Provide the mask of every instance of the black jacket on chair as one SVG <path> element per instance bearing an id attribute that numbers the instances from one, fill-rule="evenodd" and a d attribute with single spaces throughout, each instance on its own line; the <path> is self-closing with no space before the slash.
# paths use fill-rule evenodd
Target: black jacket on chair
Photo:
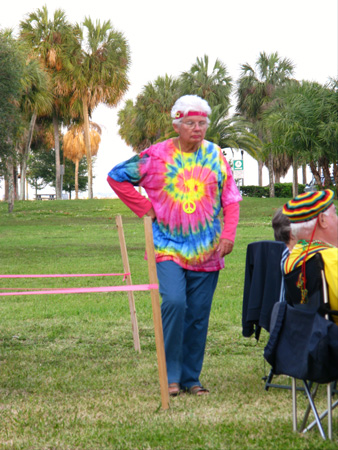
<path id="1" fill-rule="evenodd" d="M 280 290 L 282 278 L 280 265 L 282 254 L 286 247 L 284 243 L 276 241 L 259 241 L 248 244 L 247 250 L 244 289 L 243 297 L 242 320 L 242 333 L 244 337 L 250 337 L 254 332 L 257 341 L 262 327 L 269 332 L 271 314 L 274 304 L 279 301 Z"/>

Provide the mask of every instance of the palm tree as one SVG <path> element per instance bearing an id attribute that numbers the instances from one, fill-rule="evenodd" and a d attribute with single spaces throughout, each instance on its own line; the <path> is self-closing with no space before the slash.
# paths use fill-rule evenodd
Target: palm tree
<path id="1" fill-rule="evenodd" d="M 0 171 L 5 174 L 7 190 L 8 212 L 12 213 L 14 206 L 14 167 L 16 155 L 16 142 L 21 124 L 21 116 L 18 106 L 22 92 L 21 80 L 25 69 L 25 59 L 10 31 L 0 32 L 0 65 L 1 69 L 0 94 Z"/>
<path id="2" fill-rule="evenodd" d="M 60 144 L 59 135 L 60 123 L 64 117 L 65 109 L 64 101 L 69 87 L 61 80 L 60 73 L 66 62 L 67 55 L 64 50 L 64 44 L 73 29 L 66 19 L 65 13 L 61 9 L 57 9 L 54 13 L 53 20 L 49 20 L 47 7 L 43 5 L 42 9 L 37 9 L 36 12 L 29 14 L 28 18 L 20 23 L 20 38 L 27 43 L 30 48 L 33 55 L 37 56 L 39 60 L 47 71 L 51 79 L 53 96 L 54 98 L 52 115 L 53 119 L 55 148 L 56 176 L 56 197 L 61 200 L 61 190 L 60 151 Z"/>
<path id="3" fill-rule="evenodd" d="M 163 140 L 171 136 L 173 131 L 172 126 L 172 120 L 170 114 L 173 105 L 179 96 L 178 90 L 179 84 L 177 80 L 167 75 L 163 77 L 158 77 L 153 83 L 151 82 L 144 86 L 134 105 L 132 100 L 127 101 L 124 108 L 119 111 L 118 116 L 119 133 L 128 145 L 131 145 L 137 154 L 158 140 Z"/>
<path id="4" fill-rule="evenodd" d="M 209 74 L 209 59 L 207 55 L 202 58 L 197 58 L 196 63 L 192 65 L 190 71 L 182 73 L 179 79 L 180 85 L 180 95 L 187 95 L 185 94 L 197 95 L 205 99 L 209 104 L 211 108 L 217 105 L 221 105 L 223 111 L 227 114 L 230 104 L 230 96 L 232 88 L 231 77 L 228 75 L 226 67 L 220 60 L 216 59 L 213 68 Z"/>
<path id="5" fill-rule="evenodd" d="M 139 153 L 143 150 L 151 145 L 151 142 L 146 135 L 144 127 L 137 126 L 138 124 L 139 113 L 136 108 L 134 104 L 133 100 L 130 99 L 125 102 L 125 106 L 118 113 L 118 122 L 119 128 L 118 133 L 128 146 L 131 146 L 136 153 Z"/>
<path id="6" fill-rule="evenodd" d="M 24 73 L 22 79 L 22 87 L 23 91 L 20 103 L 21 110 L 26 117 L 29 124 L 25 130 L 24 137 L 24 141 L 21 149 L 20 180 L 20 199 L 25 200 L 25 188 L 27 165 L 35 125 L 38 115 L 51 113 L 52 107 L 52 95 L 50 87 L 49 79 L 46 72 L 41 67 L 38 61 L 31 58 L 26 64 Z"/>
<path id="7" fill-rule="evenodd" d="M 74 125 L 69 128 L 68 132 L 64 135 L 63 142 L 63 150 L 64 156 L 72 161 L 75 165 L 75 198 L 78 199 L 78 178 L 79 164 L 81 160 L 86 154 L 86 148 L 84 132 L 84 125 L 82 124 L 80 125 Z M 100 135 L 102 131 L 100 127 L 97 124 L 90 122 L 90 137 L 91 155 L 94 156 L 98 153 L 99 145 L 101 140 Z"/>
<path id="8" fill-rule="evenodd" d="M 182 92 L 182 87 L 180 79 L 175 79 L 166 75 L 158 78 L 153 83 L 149 83 L 144 87 L 135 104 L 131 99 L 127 101 L 124 108 L 119 111 L 118 115 L 119 133 L 128 145 L 132 146 L 134 151 L 138 153 L 154 143 L 176 135 L 172 127 L 172 120 L 170 113 L 173 105 Z M 210 119 L 210 124 L 206 138 L 225 148 L 240 148 L 246 151 L 252 156 L 256 157 L 261 147 L 261 142 L 254 134 L 249 132 L 249 123 L 244 121 L 242 117 L 236 116 L 225 120 L 228 110 L 228 98 L 224 104 L 224 96 L 219 100 L 223 102 L 214 106 Z M 223 92 L 228 92 L 228 86 Z M 193 78 L 188 78 L 193 82 Z M 189 90 L 185 92 L 195 92 Z"/>
<path id="9" fill-rule="evenodd" d="M 320 132 L 321 148 L 328 161 L 333 165 L 333 176 L 336 186 L 338 186 L 338 159 L 337 155 L 338 143 L 338 78 L 331 78 L 328 83 L 324 87 L 326 93 L 324 102 L 325 108 L 325 114 L 322 114 L 325 118 L 320 125 Z M 325 180 L 325 187 L 332 183 L 329 170 L 324 170 Z M 338 195 L 338 191 L 336 188 L 336 199 Z"/>
<path id="10" fill-rule="evenodd" d="M 67 52 L 71 57 L 65 73 L 65 81 L 69 81 L 72 91 L 72 99 L 73 111 L 78 113 L 84 122 L 84 131 L 88 169 L 88 197 L 93 198 L 92 179 L 92 157 L 89 128 L 89 117 L 98 104 L 103 103 L 112 107 L 117 105 L 127 90 L 129 85 L 127 74 L 130 62 L 129 48 L 127 42 L 122 33 L 115 31 L 109 20 L 101 24 L 98 20 L 95 25 L 90 18 L 85 18 L 83 23 L 84 29 L 77 25 L 73 30 L 73 36 L 76 40 L 69 40 Z"/>
<path id="11" fill-rule="evenodd" d="M 170 113 L 173 105 L 179 96 L 178 90 L 179 84 L 177 80 L 167 75 L 163 77 L 158 77 L 154 83 L 148 83 L 143 89 L 141 94 L 137 99 L 136 108 L 138 112 L 137 117 L 136 124 L 139 128 L 143 128 L 149 140 L 153 143 L 160 139 L 163 140 L 172 132 L 172 121 Z"/>
<path id="12" fill-rule="evenodd" d="M 252 123 L 253 129 L 262 141 L 268 141 L 269 137 L 268 132 L 262 127 L 262 113 L 273 100 L 276 87 L 287 84 L 291 79 L 294 68 L 293 64 L 288 58 L 281 59 L 277 52 L 268 55 L 262 51 L 256 63 L 256 70 L 247 63 L 241 66 L 241 75 L 237 83 L 237 111 Z M 268 159 L 270 190 L 270 196 L 274 196 L 273 171 L 273 158 L 270 152 Z M 262 185 L 262 160 L 259 160 L 259 185 Z"/>
<path id="13" fill-rule="evenodd" d="M 325 185 L 329 186 L 331 179 L 329 167 L 332 163 L 335 171 L 337 167 L 338 127 L 338 98 L 333 85 L 322 86 L 318 83 L 304 81 L 299 83 L 292 83 L 282 89 L 278 89 L 278 102 L 271 104 L 264 114 L 264 118 L 266 125 L 271 131 L 273 146 L 277 142 L 285 148 L 294 161 L 294 174 L 297 169 L 296 161 L 308 163 L 320 187 L 321 179 L 318 166 L 322 168 L 325 179 Z M 297 181 L 294 176 L 294 194 L 297 195 Z"/>
<path id="14" fill-rule="evenodd" d="M 225 118 L 225 113 L 220 104 L 214 107 L 210 116 L 210 123 L 206 135 L 206 139 L 215 143 L 223 149 L 228 148 L 246 151 L 250 156 L 257 159 L 261 152 L 262 143 L 257 136 L 249 131 L 250 124 L 240 116 L 234 116 L 230 118 Z"/>
<path id="15" fill-rule="evenodd" d="M 163 77 L 159 76 L 156 80 L 145 85 L 135 104 L 130 99 L 126 102 L 125 107 L 118 113 L 119 135 L 138 153 L 157 141 L 166 139 L 174 135 L 170 114 L 173 104 L 182 95 L 198 95 L 207 100 L 212 108 L 219 104 L 225 117 L 228 112 L 230 103 L 231 81 L 224 64 L 217 59 L 210 74 L 208 55 L 203 58 L 198 58 L 189 71 L 184 73 L 177 79 L 167 75 Z"/>

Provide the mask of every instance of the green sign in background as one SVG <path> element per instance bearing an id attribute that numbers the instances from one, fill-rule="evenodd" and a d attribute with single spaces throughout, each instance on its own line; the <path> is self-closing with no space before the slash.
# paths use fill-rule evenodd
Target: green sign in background
<path id="1" fill-rule="evenodd" d="M 236 170 L 243 170 L 243 160 L 234 160 L 233 163 L 233 169 Z"/>

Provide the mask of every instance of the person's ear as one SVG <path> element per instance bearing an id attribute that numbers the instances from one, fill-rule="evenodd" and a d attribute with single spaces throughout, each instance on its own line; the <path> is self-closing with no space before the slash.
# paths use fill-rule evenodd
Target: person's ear
<path id="1" fill-rule="evenodd" d="M 179 133 L 180 125 L 179 125 L 175 123 L 171 124 L 173 125 L 174 130 L 178 135 Z"/>
<path id="2" fill-rule="evenodd" d="M 325 229 L 326 227 L 327 229 L 327 224 L 326 215 L 322 213 L 320 213 L 318 219 L 318 223 L 320 227 Z"/>

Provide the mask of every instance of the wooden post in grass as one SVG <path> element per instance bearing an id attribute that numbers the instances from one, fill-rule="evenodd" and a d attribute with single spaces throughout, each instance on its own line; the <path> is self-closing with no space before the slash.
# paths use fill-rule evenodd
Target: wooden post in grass
<path id="1" fill-rule="evenodd" d="M 116 215 L 116 222 L 118 230 L 119 239 L 122 258 L 124 270 L 124 273 L 127 273 L 126 278 L 126 285 L 132 285 L 132 279 L 131 279 L 129 263 L 126 245 L 125 240 L 121 215 Z M 141 352 L 138 327 L 133 291 L 127 291 L 128 296 L 129 304 L 132 326 L 132 330 L 134 343 L 134 347 L 136 351 Z"/>
<path id="2" fill-rule="evenodd" d="M 158 370 L 160 381 L 162 409 L 169 409 L 169 393 L 168 389 L 167 366 L 165 360 L 163 333 L 159 293 L 158 289 L 150 289 L 151 303 L 153 311 L 153 315 L 155 334 L 156 351 L 157 355 Z M 150 284 L 158 284 L 157 278 L 153 235 L 152 222 L 150 217 L 144 217 L 144 227 L 146 242 L 146 247 L 148 264 L 149 278 Z"/>

